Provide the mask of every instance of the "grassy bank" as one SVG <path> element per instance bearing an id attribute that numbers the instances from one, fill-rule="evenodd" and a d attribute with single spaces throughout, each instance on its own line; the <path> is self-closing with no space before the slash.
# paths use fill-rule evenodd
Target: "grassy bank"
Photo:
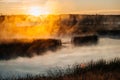
<path id="1" fill-rule="evenodd" d="M 108 61 L 102 60 L 98 60 L 100 61 L 94 62 L 92 61 L 85 64 L 75 65 L 71 67 L 66 68 L 68 69 L 57 68 L 54 70 L 49 70 L 48 72 L 48 76 L 43 75 L 39 75 L 33 76 L 29 74 L 26 77 L 22 78 L 23 77 L 15 78 L 15 77 L 11 79 L 14 80 L 120 80 L 120 58 L 115 58 L 115 59 Z"/>

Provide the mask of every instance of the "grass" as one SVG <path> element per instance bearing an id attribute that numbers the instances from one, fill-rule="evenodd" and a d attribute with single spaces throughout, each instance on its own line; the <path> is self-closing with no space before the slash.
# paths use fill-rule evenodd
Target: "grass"
<path id="1" fill-rule="evenodd" d="M 89 62 L 86 64 L 80 64 L 82 65 L 77 64 L 72 66 L 73 67 L 69 67 L 66 69 L 58 68 L 58 67 L 53 70 L 49 70 L 47 73 L 47 76 L 43 75 L 38 75 L 34 76 L 30 74 L 27 74 L 26 77 L 22 78 L 24 77 L 20 77 L 16 78 L 17 77 L 12 78 L 12 80 L 120 80 L 120 58 L 116 58 L 114 59 L 109 61 L 101 60 L 100 60 L 96 62 L 92 62 L 94 61 Z M 10 80 L 9 78 L 8 80 Z"/>

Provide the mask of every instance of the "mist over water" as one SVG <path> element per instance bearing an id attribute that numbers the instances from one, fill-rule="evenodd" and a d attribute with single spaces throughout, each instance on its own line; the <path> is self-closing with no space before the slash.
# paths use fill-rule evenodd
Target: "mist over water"
<path id="1" fill-rule="evenodd" d="M 3 76 L 9 76 L 9 77 L 14 75 L 20 75 L 25 76 L 23 75 L 28 73 L 33 74 L 46 74 L 48 70 L 55 68 L 56 66 L 58 67 L 62 67 L 67 68 L 69 64 L 70 65 L 74 65 L 76 63 L 84 63 L 88 62 L 92 60 L 95 61 L 101 59 L 109 60 L 114 58 L 116 57 L 120 57 L 120 40 L 118 39 L 102 38 L 101 37 L 97 45 L 85 46 L 81 46 L 77 47 L 72 45 L 73 44 L 69 44 L 70 39 L 68 38 L 66 39 L 62 39 L 63 42 L 68 42 L 68 44 L 63 44 L 63 48 L 60 49 L 55 52 L 49 51 L 46 52 L 45 55 L 38 55 L 31 58 L 25 58 L 19 57 L 19 58 L 6 61 L 4 60 L 0 61 L 0 74 Z M 9 75 L 6 75 L 7 74 Z"/>
<path id="2" fill-rule="evenodd" d="M 120 57 L 120 26 L 119 28 L 120 16 L 118 15 L 114 16 L 110 15 L 56 15 L 42 16 L 36 17 L 32 16 L 14 15 L 9 16 L 5 15 L 7 16 L 0 16 L 1 19 L 0 24 L 0 77 L 11 77 L 20 75 L 21 76 L 25 76 L 29 73 L 34 75 L 39 74 L 46 74 L 48 70 L 54 69 L 57 67 L 63 67 L 64 69 L 77 63 L 77 64 L 90 62 L 91 60 L 95 61 L 101 59 L 109 60 L 114 58 L 116 57 Z M 85 43 L 90 41 L 90 43 L 97 43 L 94 45 L 86 45 L 85 46 L 84 41 L 85 39 Z M 79 44 L 80 42 L 84 45 L 81 46 L 77 46 L 73 45 L 75 42 Z M 71 39 L 74 39 L 77 38 L 73 44 L 71 43 Z M 48 40 L 43 40 L 45 38 Z M 81 35 L 82 37 L 82 42 L 81 39 Z M 79 36 L 78 38 L 75 36 Z"/>

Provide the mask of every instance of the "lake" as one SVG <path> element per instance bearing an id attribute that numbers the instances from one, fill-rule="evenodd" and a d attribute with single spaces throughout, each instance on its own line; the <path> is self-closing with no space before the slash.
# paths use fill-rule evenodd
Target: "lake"
<path id="1" fill-rule="evenodd" d="M 1 76 L 10 77 L 14 75 L 23 75 L 28 73 L 33 74 L 46 74 L 48 70 L 53 69 L 57 67 L 62 67 L 66 68 L 70 65 L 73 65 L 77 63 L 79 64 L 82 63 L 90 62 L 91 60 L 95 61 L 101 59 L 109 60 L 115 58 L 115 57 L 119 57 L 120 59 L 120 40 L 118 39 L 104 38 L 100 38 L 100 39 L 97 45 L 82 46 L 76 47 L 69 43 L 70 39 L 71 38 L 65 38 L 67 39 L 62 39 L 63 42 L 68 42 L 68 44 L 63 44 L 63 48 L 60 49 L 55 52 L 49 51 L 48 51 L 43 55 L 38 56 L 38 55 L 34 57 L 30 58 L 25 58 L 20 57 L 16 59 L 8 60 L 7 61 L 5 60 L 0 61 L 0 72 Z"/>

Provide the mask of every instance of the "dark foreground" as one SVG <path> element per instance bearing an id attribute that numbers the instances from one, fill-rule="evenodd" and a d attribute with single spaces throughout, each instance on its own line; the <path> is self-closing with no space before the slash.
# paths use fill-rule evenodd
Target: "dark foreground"
<path id="1" fill-rule="evenodd" d="M 68 67 L 67 69 L 60 68 L 56 68 L 56 69 L 52 71 L 53 70 L 48 71 L 48 76 L 42 75 L 38 75 L 34 76 L 29 74 L 24 77 L 25 78 L 20 77 L 16 78 L 18 77 L 13 77 L 12 80 L 120 80 L 120 58 L 116 58 L 110 61 L 109 62 L 104 60 L 100 60 L 96 62 L 92 62 L 92 61 L 86 64 L 76 65 L 75 64 L 72 68 Z M 6 78 L 5 80 L 7 80 Z M 9 78 L 8 80 L 10 80 Z"/>

